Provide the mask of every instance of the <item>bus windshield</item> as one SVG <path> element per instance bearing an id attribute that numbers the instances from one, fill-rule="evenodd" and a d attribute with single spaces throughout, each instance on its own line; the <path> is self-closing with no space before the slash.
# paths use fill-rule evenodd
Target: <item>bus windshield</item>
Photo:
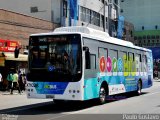
<path id="1" fill-rule="evenodd" d="M 81 38 L 79 34 L 70 34 L 68 35 L 58 35 L 38 36 L 32 36 L 30 37 L 29 46 L 29 67 L 28 80 L 31 81 L 76 81 L 80 80 L 81 76 L 81 68 L 82 64 L 81 51 Z"/>

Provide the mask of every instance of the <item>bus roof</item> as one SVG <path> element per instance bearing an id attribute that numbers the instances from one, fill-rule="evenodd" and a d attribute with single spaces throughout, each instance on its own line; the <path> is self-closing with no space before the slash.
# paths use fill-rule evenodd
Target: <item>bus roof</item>
<path id="1" fill-rule="evenodd" d="M 70 27 L 60 27 L 55 29 L 54 32 L 42 33 L 37 34 L 33 34 L 30 36 L 45 35 L 50 35 L 65 34 L 70 34 L 77 33 L 81 34 L 86 37 L 95 38 L 96 38 L 101 41 L 107 42 L 120 45 L 129 47 L 142 50 L 147 51 L 151 51 L 151 50 L 137 46 L 135 46 L 132 42 L 126 41 L 112 37 L 110 37 L 108 33 L 102 31 L 87 27 L 83 26 L 72 26 Z"/>

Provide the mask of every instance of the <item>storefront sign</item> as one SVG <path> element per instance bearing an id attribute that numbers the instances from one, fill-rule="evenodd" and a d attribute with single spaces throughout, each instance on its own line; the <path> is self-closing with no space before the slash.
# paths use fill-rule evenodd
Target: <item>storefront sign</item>
<path id="1" fill-rule="evenodd" d="M 3 53 L 0 53 L 0 66 L 5 66 L 5 57 Z"/>

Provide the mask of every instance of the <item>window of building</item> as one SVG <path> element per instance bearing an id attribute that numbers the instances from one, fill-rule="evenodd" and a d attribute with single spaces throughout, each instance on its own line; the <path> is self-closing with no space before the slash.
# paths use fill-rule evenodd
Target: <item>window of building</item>
<path id="1" fill-rule="evenodd" d="M 118 4 L 118 0 L 114 0 L 114 3 L 117 4 Z"/>
<path id="2" fill-rule="evenodd" d="M 142 40 L 142 37 L 140 36 L 139 35 L 138 40 Z"/>
<path id="3" fill-rule="evenodd" d="M 102 3 L 104 3 L 104 0 L 101 0 Z"/>
<path id="4" fill-rule="evenodd" d="M 132 38 L 133 36 L 133 31 L 131 29 L 130 34 Z"/>
<path id="5" fill-rule="evenodd" d="M 147 35 L 147 39 L 150 39 L 151 38 L 150 35 Z"/>
<path id="6" fill-rule="evenodd" d="M 105 16 L 101 15 L 100 23 L 100 27 L 104 27 L 104 17 Z"/>
<path id="7" fill-rule="evenodd" d="M 156 35 L 156 39 L 159 39 L 159 35 Z"/>
<path id="8" fill-rule="evenodd" d="M 144 41 L 143 39 L 143 43 L 146 43 L 145 39 Z"/>
<path id="9" fill-rule="evenodd" d="M 86 10 L 86 21 L 87 23 L 91 23 L 91 10 L 87 9 Z"/>
<path id="10" fill-rule="evenodd" d="M 155 27 L 156 31 L 158 28 L 158 26 L 156 24 Z"/>
<path id="11" fill-rule="evenodd" d="M 150 37 L 153 39 L 155 39 L 155 36 L 153 35 Z"/>
<path id="12" fill-rule="evenodd" d="M 137 36 L 134 36 L 134 40 L 137 40 Z"/>
<path id="13" fill-rule="evenodd" d="M 143 39 L 146 39 L 146 36 L 144 34 Z"/>
<path id="14" fill-rule="evenodd" d="M 64 1 L 63 4 L 63 16 L 66 17 L 67 17 L 67 1 Z"/>
<path id="15" fill-rule="evenodd" d="M 82 7 L 81 6 L 80 13 L 81 17 L 81 21 L 85 22 L 86 20 L 86 8 Z"/>
<path id="16" fill-rule="evenodd" d="M 38 7 L 36 6 L 32 7 L 30 7 L 30 12 L 33 13 L 38 12 Z"/>
<path id="17" fill-rule="evenodd" d="M 122 8 L 120 11 L 122 14 L 124 12 Z"/>
<path id="18" fill-rule="evenodd" d="M 100 14 L 94 11 L 91 11 L 91 24 L 98 26 L 100 26 Z"/>
<path id="19" fill-rule="evenodd" d="M 81 19 L 80 20 L 84 22 L 90 23 L 97 26 L 100 26 L 100 14 L 96 12 L 81 6 L 80 13 Z"/>

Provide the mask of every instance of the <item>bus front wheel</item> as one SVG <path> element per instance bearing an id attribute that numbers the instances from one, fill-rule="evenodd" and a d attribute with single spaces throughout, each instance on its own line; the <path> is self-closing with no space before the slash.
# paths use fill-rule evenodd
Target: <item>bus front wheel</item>
<path id="1" fill-rule="evenodd" d="M 104 104 L 106 101 L 106 91 L 104 87 L 102 86 L 100 89 L 99 96 L 99 100 L 100 104 Z"/>
<path id="2" fill-rule="evenodd" d="M 64 100 L 55 100 L 54 98 L 53 102 L 56 104 L 60 104 L 64 103 Z"/>

